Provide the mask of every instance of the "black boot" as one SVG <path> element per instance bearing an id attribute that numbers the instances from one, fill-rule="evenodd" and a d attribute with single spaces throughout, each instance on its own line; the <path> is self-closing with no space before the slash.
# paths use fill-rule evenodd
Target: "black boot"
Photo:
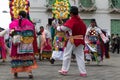
<path id="1" fill-rule="evenodd" d="M 56 59 L 51 58 L 53 59 L 50 59 L 50 63 L 53 64 L 54 64 L 55 60 Z"/>
<path id="2" fill-rule="evenodd" d="M 14 78 L 18 78 L 18 73 L 14 73 Z"/>

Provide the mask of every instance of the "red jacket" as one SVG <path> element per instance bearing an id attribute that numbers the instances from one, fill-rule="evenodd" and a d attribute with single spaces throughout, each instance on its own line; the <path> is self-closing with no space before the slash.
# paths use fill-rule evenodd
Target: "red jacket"
<path id="1" fill-rule="evenodd" d="M 86 30 L 86 26 L 82 20 L 81 20 L 79 16 L 72 16 L 71 19 L 70 19 L 63 25 L 71 29 L 72 31 L 72 36 L 81 35 L 85 36 Z M 85 44 L 84 39 L 74 39 L 74 42 L 75 46 L 79 46 L 81 44 L 85 45 L 83 44 Z"/>

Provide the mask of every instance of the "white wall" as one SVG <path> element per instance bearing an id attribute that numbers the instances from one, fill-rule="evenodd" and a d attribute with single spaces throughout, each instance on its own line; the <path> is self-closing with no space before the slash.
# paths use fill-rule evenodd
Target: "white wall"
<path id="1" fill-rule="evenodd" d="M 95 0 L 96 5 L 98 9 L 99 11 L 99 9 L 103 10 L 107 10 L 109 6 L 108 2 L 110 1 L 107 0 Z"/>
<path id="2" fill-rule="evenodd" d="M 90 12 L 86 13 L 82 13 L 78 14 L 80 15 L 82 19 L 90 19 L 95 18 L 99 27 L 100 27 L 107 30 L 110 35 L 111 27 L 111 19 L 120 19 L 119 14 L 110 14 L 109 11 L 109 1 L 107 0 L 95 0 L 95 2 L 97 9 L 94 13 L 88 13 Z M 46 0 L 30 0 L 31 4 L 30 14 L 32 18 L 39 18 L 41 21 L 42 22 L 38 25 L 41 25 L 46 26 L 46 25 L 48 22 L 48 18 L 51 18 L 52 16 L 52 14 L 47 12 L 46 11 L 46 6 L 45 8 L 46 2 Z M 78 0 L 76 0 L 76 4 L 74 4 L 74 0 L 69 0 L 72 7 L 73 5 L 78 6 Z"/>

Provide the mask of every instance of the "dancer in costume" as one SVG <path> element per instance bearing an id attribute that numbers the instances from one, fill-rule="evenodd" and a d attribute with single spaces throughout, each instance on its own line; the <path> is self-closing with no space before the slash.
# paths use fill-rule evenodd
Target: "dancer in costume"
<path id="1" fill-rule="evenodd" d="M 49 31 L 45 30 L 43 26 L 41 26 L 40 29 L 41 36 L 40 37 L 40 61 L 42 57 L 43 58 L 50 58 L 52 50 L 52 44 L 51 39 L 51 35 Z"/>
<path id="2" fill-rule="evenodd" d="M 71 6 L 70 10 L 70 14 L 71 18 L 65 22 L 66 23 L 62 26 L 58 26 L 57 29 L 59 31 L 66 31 L 64 32 L 68 31 L 69 34 L 68 41 L 64 50 L 63 57 L 63 62 L 61 70 L 59 70 L 59 73 L 63 75 L 66 75 L 69 70 L 71 60 L 71 56 L 72 52 L 75 54 L 78 66 L 78 68 L 80 72 L 80 76 L 84 77 L 88 75 L 87 74 L 85 67 L 84 56 L 84 52 L 83 50 L 85 42 L 84 44 L 84 38 L 86 31 L 86 27 L 85 25 L 78 15 L 78 8 L 75 6 Z"/>
<path id="3" fill-rule="evenodd" d="M 63 53 L 65 45 L 66 39 L 65 32 L 61 31 L 56 31 L 56 34 L 54 38 L 53 46 L 53 50 L 52 55 L 50 60 L 51 64 L 54 64 L 55 60 L 63 60 Z M 56 22 L 56 26 L 59 25 L 60 27 L 63 23 L 62 19 L 59 19 L 57 24 Z"/>
<path id="4" fill-rule="evenodd" d="M 95 19 L 92 19 L 91 22 L 90 26 L 87 28 L 87 30 L 85 38 L 85 42 L 86 44 L 85 49 L 85 53 L 86 59 L 88 62 L 88 63 L 93 59 L 91 58 L 96 59 L 94 60 L 98 63 L 97 64 L 99 64 L 99 62 L 103 60 L 104 54 L 105 56 L 104 43 L 106 43 L 108 40 L 107 36 L 106 38 L 105 36 L 102 32 L 102 30 L 98 27 L 97 26 Z"/>
<path id="5" fill-rule="evenodd" d="M 56 28 L 58 25 L 61 26 L 63 24 L 64 20 L 69 18 L 69 16 L 70 12 L 69 14 L 70 6 L 69 0 L 55 0 L 52 7 L 52 13 L 54 14 L 52 14 L 55 19 L 54 20 L 52 25 Z M 54 48 L 50 62 L 52 63 L 50 64 L 53 64 L 55 60 L 63 60 L 63 54 L 65 42 L 66 38 L 65 40 L 65 32 L 63 31 L 56 31 L 56 34 L 54 38 L 54 45 L 53 46 Z"/>
<path id="6" fill-rule="evenodd" d="M 5 43 L 4 36 L 7 32 L 7 30 L 5 30 L 2 28 L 0 28 L 0 60 L 1 58 L 4 63 L 6 59 L 7 49 L 7 47 Z"/>
<path id="7" fill-rule="evenodd" d="M 14 75 L 15 79 L 16 78 L 18 77 L 18 73 L 21 72 L 27 72 L 29 76 L 29 78 L 33 78 L 32 69 L 37 68 L 37 65 L 35 59 L 35 55 L 34 57 L 35 53 L 39 52 L 36 50 L 38 50 L 36 46 L 36 39 L 35 35 L 36 37 L 34 26 L 31 22 L 31 21 L 27 19 L 27 15 L 25 11 L 20 11 L 19 14 L 19 19 L 17 19 L 11 22 L 9 26 L 10 30 L 10 35 L 12 39 L 11 54 L 11 71 Z"/>

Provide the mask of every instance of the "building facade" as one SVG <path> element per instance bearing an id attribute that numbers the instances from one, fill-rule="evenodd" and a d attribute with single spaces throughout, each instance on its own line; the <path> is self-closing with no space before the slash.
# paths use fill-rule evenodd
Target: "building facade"
<path id="1" fill-rule="evenodd" d="M 83 19 L 87 26 L 90 24 L 90 20 L 92 19 L 96 19 L 98 26 L 103 29 L 107 31 L 109 35 L 113 33 L 116 34 L 120 34 L 120 26 L 119 28 L 120 24 L 120 0 L 69 0 L 71 6 L 73 6 L 73 5 L 78 7 L 79 9 L 79 14 L 82 19 Z M 30 15 L 34 22 L 36 22 L 36 27 L 39 28 L 39 26 L 43 26 L 45 27 L 49 22 L 49 21 L 52 17 L 52 13 L 51 9 L 52 10 L 51 6 L 54 1 L 55 0 L 30 0 Z"/>

